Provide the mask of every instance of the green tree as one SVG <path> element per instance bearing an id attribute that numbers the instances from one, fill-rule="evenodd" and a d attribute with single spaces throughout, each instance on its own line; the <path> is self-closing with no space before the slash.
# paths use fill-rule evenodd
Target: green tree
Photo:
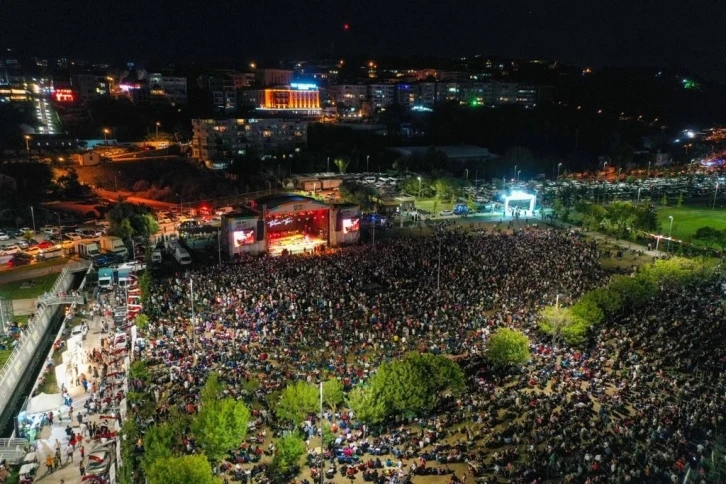
<path id="1" fill-rule="evenodd" d="M 213 476 L 212 469 L 206 457 L 202 454 L 195 455 L 187 455 L 179 457 L 166 457 L 157 459 L 151 466 L 146 474 L 149 484 L 190 483 L 199 484 L 218 484 L 220 481 Z"/>
<path id="2" fill-rule="evenodd" d="M 287 474 L 293 472 L 298 468 L 301 457 L 305 454 L 306 450 L 305 442 L 300 437 L 294 433 L 289 433 L 276 441 L 276 451 L 271 466 L 271 472 L 278 480 Z"/>
<path id="3" fill-rule="evenodd" d="M 301 423 L 309 413 L 315 413 L 319 406 L 319 400 L 318 389 L 312 385 L 302 381 L 297 381 L 286 386 L 282 393 L 280 400 L 275 409 L 275 413 L 278 418 L 282 420 L 296 425 Z"/>
<path id="4" fill-rule="evenodd" d="M 152 283 L 152 278 L 150 270 L 149 271 L 148 266 L 143 272 L 139 278 L 139 287 L 141 294 L 141 303 L 144 308 L 150 308 L 150 302 Z"/>
<path id="5" fill-rule="evenodd" d="M 664 193 L 661 198 L 660 202 L 661 206 L 667 206 L 668 204 L 668 198 L 666 194 Z"/>
<path id="6" fill-rule="evenodd" d="M 149 428 L 144 435 L 144 453 L 142 457 L 142 464 L 143 468 L 147 474 L 151 472 L 151 470 L 155 463 L 173 456 L 173 450 L 177 443 L 178 436 L 176 427 L 169 422 L 154 425 Z"/>
<path id="7" fill-rule="evenodd" d="M 232 398 L 220 398 L 222 387 L 218 381 L 216 374 L 211 373 L 201 393 L 201 406 L 192 423 L 192 429 L 201 447 L 212 461 L 220 461 L 229 449 L 238 446 L 244 439 L 247 433 L 247 427 L 250 417 L 250 412 L 244 404 Z"/>
<path id="8" fill-rule="evenodd" d="M 350 160 L 346 157 L 338 157 L 334 159 L 334 163 L 335 165 L 338 169 L 341 174 L 345 174 L 345 173 L 347 169 L 350 164 Z"/>
<path id="9" fill-rule="evenodd" d="M 693 237 L 694 240 L 700 241 L 710 247 L 718 247 L 723 248 L 726 244 L 726 230 L 719 230 L 709 226 L 705 226 L 697 229 Z"/>
<path id="10" fill-rule="evenodd" d="M 507 328 L 499 328 L 489 339 L 486 355 L 488 359 L 494 366 L 501 367 L 523 364 L 529 360 L 530 356 L 529 339 L 523 332 Z"/>
<path id="11" fill-rule="evenodd" d="M 374 200 L 378 195 L 378 193 L 374 187 L 367 186 L 350 180 L 346 180 L 339 186 L 339 193 L 341 198 L 346 202 L 358 205 L 364 210 L 368 210 L 372 208 L 374 204 Z"/>
<path id="12" fill-rule="evenodd" d="M 143 330 L 147 328 L 149 323 L 149 318 L 146 314 L 140 313 L 142 314 L 137 315 L 135 319 L 136 326 L 140 329 Z"/>
<path id="13" fill-rule="evenodd" d="M 348 393 L 347 400 L 348 407 L 355 413 L 355 417 L 362 422 L 369 425 L 377 424 L 383 422 L 386 417 L 386 409 L 382 400 L 375 395 L 372 388 L 370 386 L 366 387 L 356 387 Z"/>
<path id="14" fill-rule="evenodd" d="M 683 192 L 681 191 L 678 196 L 677 201 L 677 205 L 675 205 L 679 208 L 682 207 L 684 200 Z"/>
<path id="15" fill-rule="evenodd" d="M 552 335 L 555 344 L 561 336 L 564 329 L 574 323 L 575 319 L 568 308 L 553 306 L 548 306 L 539 311 L 539 322 L 537 327 L 546 334 Z"/>
<path id="16" fill-rule="evenodd" d="M 645 305 L 657 292 L 657 285 L 650 281 L 644 278 L 638 278 L 620 275 L 612 278 L 608 288 L 616 293 L 622 302 L 624 309 L 637 309 Z"/>
<path id="17" fill-rule="evenodd" d="M 411 352 L 402 359 L 382 364 L 371 379 L 370 384 L 372 396 L 382 402 L 387 416 L 394 413 L 410 415 L 423 415 L 430 412 L 439 405 L 442 399 L 449 395 L 459 395 L 465 388 L 463 373 L 456 364 L 444 356 Z"/>
<path id="18" fill-rule="evenodd" d="M 580 301 L 591 301 L 605 313 L 610 315 L 619 311 L 622 307 L 622 301 L 618 293 L 608 288 L 596 288 L 584 294 L 580 299 Z"/>
<path id="19" fill-rule="evenodd" d="M 323 401 L 327 406 L 335 411 L 338 405 L 343 401 L 344 395 L 344 389 L 342 383 L 337 379 L 334 378 L 323 382 Z"/>

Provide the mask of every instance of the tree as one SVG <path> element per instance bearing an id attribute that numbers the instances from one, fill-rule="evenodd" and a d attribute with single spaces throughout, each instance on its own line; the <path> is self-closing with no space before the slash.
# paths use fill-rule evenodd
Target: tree
<path id="1" fill-rule="evenodd" d="M 60 196 L 66 198 L 73 198 L 84 197 L 90 195 L 90 188 L 86 185 L 80 183 L 77 172 L 71 167 L 66 174 L 57 178 L 56 184 L 57 184 Z"/>
<path id="2" fill-rule="evenodd" d="M 711 248 L 711 246 L 722 247 L 726 246 L 726 230 L 719 230 L 709 226 L 705 226 L 697 229 L 693 237 L 694 240 L 701 241 Z"/>
<path id="3" fill-rule="evenodd" d="M 315 412 L 319 406 L 319 402 L 318 389 L 312 385 L 302 381 L 298 381 L 288 385 L 283 391 L 280 400 L 275 409 L 276 416 L 280 419 L 296 425 L 301 423 L 305 418 L 307 414 Z"/>
<path id="4" fill-rule="evenodd" d="M 449 395 L 459 395 L 465 388 L 463 373 L 456 363 L 443 356 L 430 354 L 422 354 L 414 352 L 408 354 L 402 359 L 382 364 L 371 379 L 370 384 L 371 397 L 381 402 L 385 410 L 385 417 L 393 414 L 422 415 L 429 413 L 440 404 L 442 399 Z"/>
<path id="5" fill-rule="evenodd" d="M 173 453 L 172 451 L 175 446 L 177 437 L 176 429 L 170 421 L 165 423 L 154 425 L 147 430 L 144 436 L 144 453 L 142 459 L 142 465 L 147 474 L 151 472 L 151 470 L 156 463 L 162 460 L 172 457 Z"/>
<path id="6" fill-rule="evenodd" d="M 539 320 L 538 327 L 546 334 L 552 335 L 555 343 L 560 336 L 564 328 L 574 323 L 574 319 L 568 308 L 553 306 L 548 306 L 539 311 Z"/>
<path id="7" fill-rule="evenodd" d="M 136 325 L 139 329 L 144 330 L 149 327 L 148 326 L 149 322 L 149 317 L 145 314 L 141 313 L 136 316 L 135 321 Z"/>
<path id="8" fill-rule="evenodd" d="M 218 484 L 220 481 L 213 476 L 212 469 L 206 457 L 202 454 L 196 455 L 187 455 L 180 457 L 168 457 L 157 459 L 146 472 L 146 476 L 150 484 L 186 483 L 203 484 Z"/>
<path id="9" fill-rule="evenodd" d="M 344 201 L 360 206 L 364 210 L 372 209 L 374 202 L 374 198 L 378 196 L 378 193 L 374 187 L 367 186 L 350 180 L 346 180 L 339 186 L 339 194 Z"/>
<path id="10" fill-rule="evenodd" d="M 661 198 L 660 203 L 663 206 L 667 206 L 668 204 L 668 198 L 666 194 L 664 193 Z"/>
<path id="11" fill-rule="evenodd" d="M 499 328 L 491 337 L 489 340 L 486 356 L 493 365 L 499 367 L 522 364 L 528 361 L 530 357 L 529 339 L 523 332 L 507 328 Z"/>
<path id="12" fill-rule="evenodd" d="M 350 164 L 350 160 L 348 158 L 344 157 L 337 157 L 334 161 L 335 166 L 336 166 L 341 174 L 344 174 Z"/>
<path id="13" fill-rule="evenodd" d="M 323 401 L 327 406 L 335 411 L 338 405 L 343 401 L 344 395 L 344 387 L 338 379 L 333 378 L 324 382 L 323 385 Z"/>
<path id="14" fill-rule="evenodd" d="M 638 309 L 647 303 L 657 292 L 657 285 L 645 278 L 639 278 L 620 275 L 612 278 L 608 288 L 616 293 L 622 302 L 624 309 Z"/>
<path id="15" fill-rule="evenodd" d="M 386 409 L 382 400 L 377 398 L 370 386 L 366 387 L 357 387 L 348 393 L 347 402 L 348 407 L 354 412 L 357 419 L 364 423 L 369 425 L 381 423 L 386 418 Z"/>
<path id="16" fill-rule="evenodd" d="M 298 467 L 301 457 L 305 454 L 306 450 L 305 442 L 300 437 L 294 433 L 289 433 L 276 441 L 276 451 L 271 466 L 271 473 L 279 479 L 289 472 L 293 471 Z"/>
<path id="17" fill-rule="evenodd" d="M 620 297 L 616 292 L 611 290 L 608 288 L 596 288 L 585 293 L 580 299 L 580 301 L 591 301 L 605 313 L 610 315 L 615 313 L 622 308 L 622 301 Z"/>
<path id="18" fill-rule="evenodd" d="M 247 427 L 250 417 L 250 412 L 244 404 L 231 398 L 220 398 L 222 387 L 218 381 L 216 374 L 211 373 L 201 393 L 201 406 L 192 423 L 192 429 L 200 445 L 211 460 L 216 461 L 222 459 L 228 450 L 240 444 L 244 439 L 247 433 Z"/>

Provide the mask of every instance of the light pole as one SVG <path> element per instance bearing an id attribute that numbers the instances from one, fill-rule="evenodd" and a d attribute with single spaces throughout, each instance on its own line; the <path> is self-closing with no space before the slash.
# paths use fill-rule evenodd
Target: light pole
<path id="1" fill-rule="evenodd" d="M 155 124 L 155 141 L 159 142 L 158 141 L 158 131 L 161 124 L 161 123 L 157 121 Z"/>
<path id="2" fill-rule="evenodd" d="M 562 166 L 562 162 L 560 162 L 559 164 L 558 162 L 557 171 L 557 179 L 559 179 L 561 166 Z"/>
<path id="3" fill-rule="evenodd" d="M 329 173 L 330 171 L 329 165 L 330 161 L 330 157 L 327 157 L 327 171 L 325 172 Z"/>
<path id="4" fill-rule="evenodd" d="M 34 214 L 34 208 L 35 207 L 31 206 L 31 214 L 33 227 L 33 231 L 34 233 L 36 232 L 36 228 Z"/>
<path id="5" fill-rule="evenodd" d="M 106 128 L 103 129 L 104 139 L 104 146 L 106 146 L 108 145 L 107 140 L 107 135 L 111 132 Z"/>
<path id="6" fill-rule="evenodd" d="M 637 201 L 639 204 L 640 200 L 640 196 L 642 187 L 639 187 L 638 190 L 637 197 Z"/>
<path id="7" fill-rule="evenodd" d="M 29 142 L 31 138 L 29 135 L 25 135 L 24 138 L 25 140 L 27 157 L 29 158 L 30 156 L 30 149 Z"/>
<path id="8" fill-rule="evenodd" d="M 190 283 L 190 288 L 191 310 L 191 315 L 192 331 L 193 345 L 196 346 L 196 341 L 195 318 L 194 298 L 193 283 L 193 279 L 190 278 L 189 285 Z"/>
<path id="9" fill-rule="evenodd" d="M 714 198 L 712 206 L 712 210 L 715 209 L 716 200 L 719 187 L 719 182 L 717 182 L 715 187 Z"/>
<path id="10" fill-rule="evenodd" d="M 421 195 L 422 183 L 422 179 L 419 175 L 417 178 L 419 183 L 418 197 L 420 200 Z"/>
<path id="11" fill-rule="evenodd" d="M 369 170 L 369 165 L 370 155 L 367 155 L 366 158 L 367 167 L 366 171 L 368 174 Z"/>
<path id="12" fill-rule="evenodd" d="M 647 171 L 646 178 L 649 178 L 650 175 L 651 161 L 648 162 L 648 167 Z"/>
<path id="13" fill-rule="evenodd" d="M 468 175 L 469 171 L 468 168 L 465 168 L 465 180 L 468 181 Z"/>
<path id="14" fill-rule="evenodd" d="M 521 171 L 522 170 L 518 170 L 517 173 L 516 178 L 516 182 L 519 183 L 519 178 Z"/>
<path id="15" fill-rule="evenodd" d="M 437 271 L 437 298 L 441 297 L 440 296 L 440 283 L 441 261 L 441 236 L 439 236 L 438 258 Z"/>
<path id="16" fill-rule="evenodd" d="M 671 237 L 673 222 L 674 219 L 672 215 L 670 216 L 669 217 L 670 221 L 669 230 L 669 235 L 668 233 L 669 238 L 667 246 L 667 250 L 669 253 L 670 247 Z"/>
<path id="17" fill-rule="evenodd" d="M 517 168 L 518 170 L 518 165 L 515 165 L 514 170 L 514 174 L 516 178 Z"/>

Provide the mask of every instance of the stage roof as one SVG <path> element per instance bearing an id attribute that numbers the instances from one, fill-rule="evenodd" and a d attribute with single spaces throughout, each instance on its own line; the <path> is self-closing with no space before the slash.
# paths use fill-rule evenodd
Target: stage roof
<path id="1" fill-rule="evenodd" d="M 258 207 L 266 206 L 268 211 L 286 204 L 295 203 L 312 203 L 327 208 L 327 204 L 312 198 L 299 195 L 287 194 L 277 194 L 273 195 L 264 196 L 255 200 Z"/>

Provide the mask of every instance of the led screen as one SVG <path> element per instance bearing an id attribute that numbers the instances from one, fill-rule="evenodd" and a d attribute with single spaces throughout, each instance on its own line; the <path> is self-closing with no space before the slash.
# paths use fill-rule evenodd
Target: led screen
<path id="1" fill-rule="evenodd" d="M 343 233 L 347 235 L 347 233 L 359 231 L 360 223 L 360 218 L 354 218 L 352 219 L 343 219 L 342 223 L 343 229 Z"/>
<path id="2" fill-rule="evenodd" d="M 234 247 L 239 247 L 252 244 L 255 242 L 255 232 L 254 228 L 249 230 L 241 230 L 233 232 L 234 242 Z"/>

